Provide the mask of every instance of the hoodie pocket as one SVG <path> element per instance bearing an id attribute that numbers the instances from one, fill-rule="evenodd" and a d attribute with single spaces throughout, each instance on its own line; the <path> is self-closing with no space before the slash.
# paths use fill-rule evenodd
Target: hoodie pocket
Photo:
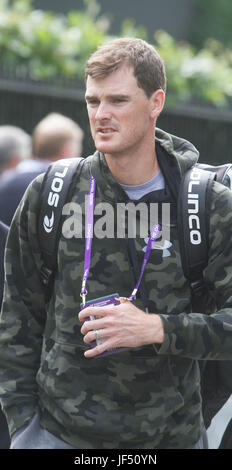
<path id="1" fill-rule="evenodd" d="M 74 386 L 78 372 L 81 367 L 81 362 L 84 358 L 82 349 L 76 345 L 61 344 L 56 341 L 51 349 L 44 358 L 40 368 L 37 374 L 37 382 L 40 388 L 44 391 L 51 397 L 59 397 L 68 398 L 76 394 L 75 386 Z"/>
<path id="2" fill-rule="evenodd" d="M 133 356 L 132 350 L 95 360 L 85 358 L 81 349 L 73 345 L 55 343 L 43 362 L 37 376 L 38 385 L 43 393 L 43 401 L 48 397 L 49 402 L 56 402 L 56 406 L 68 415 L 71 410 L 75 410 L 75 415 L 82 415 L 86 418 L 91 407 L 97 412 L 98 406 L 101 413 L 106 413 L 106 420 L 111 412 L 129 416 L 136 428 L 143 415 L 149 422 L 152 415 L 151 430 L 156 421 L 160 423 L 161 427 L 165 425 L 166 418 L 183 406 L 184 400 L 177 386 L 177 379 L 174 377 L 169 357 L 143 357 Z M 102 404 L 105 411 L 101 410 Z M 87 408 L 85 403 L 89 404 Z"/>

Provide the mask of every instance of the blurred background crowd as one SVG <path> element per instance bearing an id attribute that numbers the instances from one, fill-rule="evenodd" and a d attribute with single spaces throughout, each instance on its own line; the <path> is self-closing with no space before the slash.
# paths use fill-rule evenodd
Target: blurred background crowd
<path id="1" fill-rule="evenodd" d="M 28 185 L 33 178 L 46 170 L 50 162 L 60 158 L 86 156 L 93 151 L 84 97 L 84 67 L 86 59 L 100 45 L 117 36 L 131 36 L 145 39 L 155 46 L 165 61 L 168 87 L 165 109 L 158 121 L 158 125 L 167 131 L 190 140 L 200 151 L 200 161 L 212 164 L 218 164 L 232 161 L 230 149 L 232 124 L 232 32 L 231 28 L 232 0 L 142 0 L 116 0 L 55 0 L 0 0 L 0 216 L 0 234 L 4 241 L 15 210 Z M 217 448 L 224 430 L 232 415 L 232 404 L 230 399 L 221 412 L 215 418 L 208 432 L 210 448 Z M 4 430 L 4 417 L 0 414 L 0 448 L 8 447 L 8 437 Z M 3 275 L 1 265 L 0 282 Z"/>

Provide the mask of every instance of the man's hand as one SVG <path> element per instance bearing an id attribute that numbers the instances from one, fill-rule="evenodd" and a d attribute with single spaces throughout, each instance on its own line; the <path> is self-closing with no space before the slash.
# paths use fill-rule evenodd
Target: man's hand
<path id="1" fill-rule="evenodd" d="M 83 340 L 87 345 L 96 340 L 96 336 L 95 332 L 97 329 L 97 338 L 105 341 L 95 347 L 90 349 L 84 353 L 87 358 L 93 357 L 109 349 L 121 347 L 138 347 L 144 345 L 155 343 L 162 343 L 164 338 L 164 334 L 162 322 L 160 316 L 156 314 L 148 314 L 137 308 L 129 301 L 116 306 L 92 307 L 88 307 L 82 310 L 79 314 L 79 319 L 83 324 L 81 331 L 84 337 Z M 96 317 L 93 321 L 87 319 L 92 316 Z"/>

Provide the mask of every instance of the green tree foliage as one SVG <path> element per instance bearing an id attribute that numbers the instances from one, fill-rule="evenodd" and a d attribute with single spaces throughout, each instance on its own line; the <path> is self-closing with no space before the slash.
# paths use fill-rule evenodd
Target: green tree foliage
<path id="1" fill-rule="evenodd" d="M 205 41 L 209 38 L 214 38 L 228 48 L 232 46 L 232 27 L 231 23 L 232 19 L 232 0 L 196 0 L 194 19 L 192 23 L 192 29 L 189 35 L 189 39 L 198 49 L 204 46 Z"/>
<path id="2" fill-rule="evenodd" d="M 83 78 L 84 64 L 87 57 L 101 44 L 107 39 L 106 30 L 109 24 L 102 18 L 96 19 L 97 10 L 93 8 L 94 4 L 93 0 L 86 2 L 87 6 L 86 11 L 71 12 L 67 15 L 60 15 L 33 9 L 31 0 L 16 0 L 12 3 L 8 0 L 0 0 L 0 48 L 1 64 L 8 68 L 15 68 L 17 75 L 27 75 L 34 79 L 52 78 L 56 79 L 61 76 L 67 78 L 76 77 Z"/>
<path id="3" fill-rule="evenodd" d="M 0 43 L 1 71 L 13 72 L 16 77 L 29 78 L 35 80 L 47 80 L 56 84 L 65 79 L 67 83 L 72 80 L 79 81 L 83 85 L 85 63 L 90 54 L 96 50 L 98 46 L 113 38 L 109 33 L 110 25 L 107 17 L 100 15 L 100 8 L 97 0 L 84 0 L 85 11 L 73 11 L 66 15 L 57 14 L 33 9 L 33 0 L 0 0 Z M 169 106 L 185 102 L 201 102 L 221 106 L 231 105 L 232 85 L 232 53 L 230 49 L 223 48 L 220 43 L 213 40 L 209 41 L 201 50 L 195 50 L 189 43 L 178 43 L 169 35 L 163 31 L 157 31 L 154 36 L 154 44 L 165 61 L 168 85 L 167 102 Z M 147 38 L 146 29 L 142 26 L 137 26 L 133 20 L 128 19 L 123 22 L 120 36 L 124 36 Z"/>
<path id="4" fill-rule="evenodd" d="M 232 53 L 230 49 L 225 49 L 221 44 L 214 40 L 208 40 L 204 48 L 197 51 L 192 46 L 187 43 L 178 44 L 172 37 L 163 31 L 158 31 L 155 35 L 156 46 L 166 65 L 168 91 L 169 89 L 168 100 L 169 105 L 186 102 L 199 103 L 210 103 L 217 106 L 226 106 L 231 105 L 232 89 Z"/>

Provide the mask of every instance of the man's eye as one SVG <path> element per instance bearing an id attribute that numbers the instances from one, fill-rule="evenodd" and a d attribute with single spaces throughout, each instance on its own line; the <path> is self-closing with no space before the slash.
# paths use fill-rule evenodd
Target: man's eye
<path id="1" fill-rule="evenodd" d="M 123 98 L 117 98 L 113 99 L 113 102 L 116 103 L 121 103 L 125 102 L 125 99 Z"/>
<path id="2" fill-rule="evenodd" d="M 98 101 L 96 100 L 91 100 L 87 101 L 87 104 L 91 106 L 93 106 L 98 105 Z"/>

